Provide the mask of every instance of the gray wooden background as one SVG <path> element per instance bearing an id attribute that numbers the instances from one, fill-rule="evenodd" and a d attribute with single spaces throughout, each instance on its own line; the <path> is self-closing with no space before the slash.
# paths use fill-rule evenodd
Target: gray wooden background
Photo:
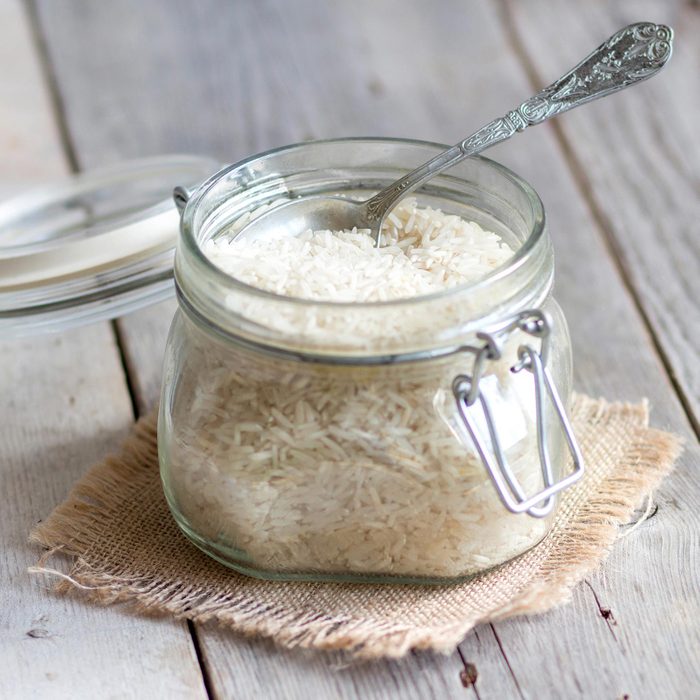
<path id="1" fill-rule="evenodd" d="M 208 626 L 137 617 L 115 608 L 103 609 L 49 593 L 49 582 L 26 574 L 38 555 L 26 542 L 28 530 L 59 502 L 84 470 L 123 440 L 134 420 L 157 399 L 162 348 L 174 303 L 59 335 L 0 343 L 0 537 L 0 697 L 5 698 L 553 698 L 700 698 L 699 464 L 700 390 L 700 137 L 700 7 L 685 0 L 432 0 L 287 1 L 283 0 L 0 0 L 0 193 L 4 195 L 65 173 L 134 157 L 176 152 L 207 154 L 229 162 L 257 151 L 304 139 L 354 135 L 387 135 L 453 142 L 550 81 L 623 24 L 640 20 L 666 21 L 676 29 L 676 54 L 663 75 L 640 87 L 532 130 L 490 153 L 534 183 L 546 205 L 557 256 L 557 294 L 569 318 L 575 346 L 576 388 L 612 399 L 650 400 L 653 424 L 683 434 L 688 446 L 679 466 L 655 496 L 657 514 L 616 546 L 605 566 L 576 589 L 572 604 L 535 618 L 523 618 L 477 627 L 451 656 L 414 654 L 399 662 L 351 664 L 341 655 L 285 651 Z"/>

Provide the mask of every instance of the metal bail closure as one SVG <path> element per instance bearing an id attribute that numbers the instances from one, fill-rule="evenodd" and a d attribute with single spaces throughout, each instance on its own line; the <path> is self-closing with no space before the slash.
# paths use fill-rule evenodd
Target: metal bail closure
<path id="1" fill-rule="evenodd" d="M 546 365 L 552 320 L 541 310 L 528 310 L 510 318 L 495 331 L 477 335 L 485 343 L 479 348 L 467 348 L 476 353 L 472 375 L 458 375 L 453 382 L 453 390 L 459 413 L 478 453 L 505 507 L 513 513 L 525 513 L 538 518 L 545 517 L 553 510 L 556 494 L 573 484 L 582 476 L 584 468 L 582 456 L 564 407 L 551 375 Z M 515 373 L 525 370 L 534 376 L 537 442 L 544 488 L 534 495 L 527 496 L 506 459 L 488 401 L 478 387 L 487 362 L 501 359 L 503 341 L 516 329 L 542 340 L 539 352 L 529 344 L 521 345 L 518 350 L 518 361 L 510 370 Z M 555 483 L 547 442 L 547 426 L 545 422 L 546 399 L 551 401 L 560 428 L 573 459 L 573 471 Z M 477 401 L 488 431 L 488 442 L 479 432 L 476 419 Z"/>

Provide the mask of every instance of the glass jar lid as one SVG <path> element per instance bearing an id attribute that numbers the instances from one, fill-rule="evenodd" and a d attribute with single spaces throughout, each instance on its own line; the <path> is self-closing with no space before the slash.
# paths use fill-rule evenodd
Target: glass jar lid
<path id="1" fill-rule="evenodd" d="M 173 257 L 179 229 L 179 215 L 172 198 L 173 186 L 195 187 L 221 166 L 217 161 L 202 157 L 175 155 L 130 161 L 70 177 L 63 181 L 19 196 L 0 205 L 0 339 L 62 329 L 77 325 L 112 318 L 172 296 Z"/>

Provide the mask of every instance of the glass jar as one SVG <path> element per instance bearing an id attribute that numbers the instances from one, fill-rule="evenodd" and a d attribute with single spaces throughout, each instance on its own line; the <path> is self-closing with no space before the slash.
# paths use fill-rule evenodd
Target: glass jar
<path id="1" fill-rule="evenodd" d="M 246 285 L 215 267 L 202 252 L 204 242 L 246 222 L 259 209 L 296 197 L 333 193 L 364 199 L 444 147 L 421 142 L 383 139 L 349 139 L 295 145 L 256 156 L 220 171 L 190 195 L 180 189 L 181 233 L 174 267 L 179 304 L 167 345 L 158 434 L 161 471 L 167 501 L 179 526 L 200 549 L 238 571 L 263 578 L 428 583 L 460 580 L 505 562 L 539 543 L 550 530 L 558 492 L 579 478 L 583 467 L 566 415 L 572 377 L 570 341 L 562 312 L 552 297 L 553 256 L 542 204 L 531 187 L 508 169 L 486 158 L 470 158 L 416 192 L 418 202 L 458 215 L 500 235 L 516 254 L 481 281 L 422 297 L 361 304 L 313 301 L 280 296 Z"/>

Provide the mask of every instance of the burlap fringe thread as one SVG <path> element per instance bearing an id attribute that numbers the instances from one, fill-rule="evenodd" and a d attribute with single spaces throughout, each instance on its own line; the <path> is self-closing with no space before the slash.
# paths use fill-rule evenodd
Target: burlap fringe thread
<path id="1" fill-rule="evenodd" d="M 140 613 L 166 614 L 199 622 L 214 620 L 241 633 L 267 636 L 287 647 L 345 649 L 362 658 L 400 657 L 412 649 L 452 650 L 476 624 L 521 614 L 539 614 L 570 599 L 573 586 L 598 567 L 634 511 L 670 471 L 682 445 L 675 435 L 648 428 L 648 405 L 613 404 L 578 395 L 572 405 L 572 421 L 586 459 L 586 477 L 563 496 L 551 534 L 539 546 L 515 560 L 470 581 L 449 586 L 418 586 L 341 584 L 261 581 L 236 574 L 206 557 L 186 541 L 172 521 L 162 494 L 157 467 L 156 422 L 154 414 L 140 421 L 120 452 L 92 468 L 73 490 L 66 501 L 32 532 L 31 540 L 50 550 L 33 570 L 58 576 L 57 592 L 77 591 L 99 604 L 122 603 Z M 74 558 L 68 575 L 46 567 L 46 560 L 59 551 Z"/>

